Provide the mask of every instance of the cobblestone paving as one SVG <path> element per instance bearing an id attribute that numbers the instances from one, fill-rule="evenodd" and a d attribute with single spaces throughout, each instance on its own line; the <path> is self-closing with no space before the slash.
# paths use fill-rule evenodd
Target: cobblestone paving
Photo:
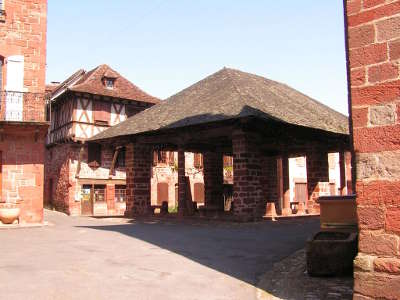
<path id="1" fill-rule="evenodd" d="M 293 299 L 298 300 L 302 299 L 313 300 L 321 299 L 326 300 L 339 300 L 352 299 L 353 289 L 353 277 L 311 277 L 307 275 L 306 268 L 306 257 L 305 250 L 303 249 L 294 253 L 285 259 L 273 265 L 273 268 L 262 276 L 258 284 L 259 289 L 269 293 L 263 293 L 259 292 L 259 299 Z"/>

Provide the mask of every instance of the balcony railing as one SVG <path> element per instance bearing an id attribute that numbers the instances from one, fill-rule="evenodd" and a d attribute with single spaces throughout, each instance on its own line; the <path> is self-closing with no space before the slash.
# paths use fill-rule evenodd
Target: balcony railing
<path id="1" fill-rule="evenodd" d="M 47 121 L 46 114 L 46 106 L 48 99 L 44 93 L 30 93 L 24 92 L 4 91 L 0 91 L 0 121 L 27 122 L 43 122 Z"/>

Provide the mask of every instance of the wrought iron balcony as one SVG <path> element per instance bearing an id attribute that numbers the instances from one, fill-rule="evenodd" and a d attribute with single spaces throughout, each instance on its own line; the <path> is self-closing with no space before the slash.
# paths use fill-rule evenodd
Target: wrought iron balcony
<path id="1" fill-rule="evenodd" d="M 21 122 L 43 122 L 47 121 L 46 114 L 46 106 L 48 99 L 44 93 L 29 93 L 25 92 L 5 91 L 0 91 L 0 121 Z"/>

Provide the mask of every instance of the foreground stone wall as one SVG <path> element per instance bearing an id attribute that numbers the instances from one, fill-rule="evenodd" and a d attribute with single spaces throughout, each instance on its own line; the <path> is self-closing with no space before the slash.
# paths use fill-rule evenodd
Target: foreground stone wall
<path id="1" fill-rule="evenodd" d="M 3 133 L 0 140 L 1 165 L 1 200 L 7 202 L 17 203 L 21 209 L 20 223 L 39 223 L 43 221 L 43 195 L 44 155 L 45 149 L 44 142 L 46 131 L 46 127 L 37 129 L 33 126 L 27 127 L 11 126 L 5 128 L 5 133 Z"/>
<path id="2" fill-rule="evenodd" d="M 400 79 L 399 75 L 400 51 L 400 0 L 347 0 L 348 43 L 352 105 L 352 119 L 354 131 L 354 144 L 356 155 L 357 181 L 356 187 L 360 235 L 359 242 L 359 253 L 355 262 L 355 299 L 400 299 L 400 158 Z"/>

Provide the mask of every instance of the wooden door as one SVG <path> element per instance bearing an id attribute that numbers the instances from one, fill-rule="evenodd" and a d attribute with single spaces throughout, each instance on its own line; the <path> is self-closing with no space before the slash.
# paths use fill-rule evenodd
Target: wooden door
<path id="1" fill-rule="evenodd" d="M 302 183 L 296 182 L 295 185 L 295 202 L 299 202 L 306 203 L 307 201 L 307 183 Z"/>
<path id="2" fill-rule="evenodd" d="M 194 201 L 197 201 L 195 202 L 204 204 L 204 184 L 202 183 L 194 183 Z"/>
<path id="3" fill-rule="evenodd" d="M 168 202 L 169 199 L 168 194 L 168 183 L 158 183 L 157 186 L 157 205 L 161 205 L 164 201 Z"/>
<path id="4" fill-rule="evenodd" d="M 82 192 L 81 205 L 81 214 L 84 215 L 92 215 L 93 213 L 93 190 L 91 186 L 89 185 L 83 185 L 82 187 L 81 194 Z"/>

